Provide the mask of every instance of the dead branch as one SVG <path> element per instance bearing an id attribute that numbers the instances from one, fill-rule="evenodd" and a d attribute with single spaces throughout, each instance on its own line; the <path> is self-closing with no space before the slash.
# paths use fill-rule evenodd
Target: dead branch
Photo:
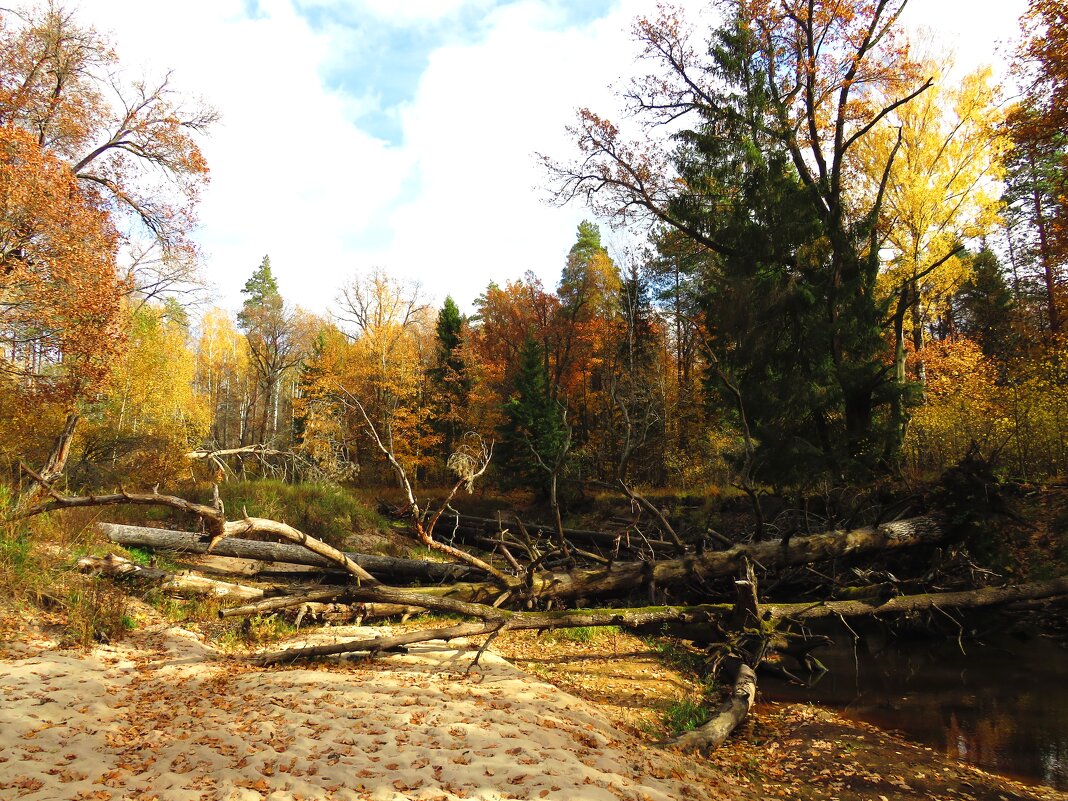
<path id="1" fill-rule="evenodd" d="M 348 401 L 357 408 L 365 422 L 368 432 L 393 469 L 404 489 L 409 503 L 413 527 L 419 540 L 423 545 L 488 573 L 504 588 L 512 586 L 516 581 L 502 571 L 485 561 L 465 551 L 435 540 L 433 534 L 436 524 L 461 488 L 466 486 L 470 492 L 475 480 L 484 474 L 492 458 L 493 444 L 486 445 L 478 438 L 478 455 L 469 455 L 469 460 L 462 474 L 453 486 L 445 500 L 427 521 L 418 501 L 406 471 L 397 459 L 391 447 L 386 446 L 359 399 L 343 388 L 338 386 Z"/>
<path id="2" fill-rule="evenodd" d="M 646 510 L 656 518 L 664 532 L 669 536 L 676 547 L 681 550 L 685 550 L 685 545 L 676 533 L 664 513 L 657 507 L 637 491 L 627 485 L 621 478 L 618 483 L 629 500 L 633 503 Z"/>

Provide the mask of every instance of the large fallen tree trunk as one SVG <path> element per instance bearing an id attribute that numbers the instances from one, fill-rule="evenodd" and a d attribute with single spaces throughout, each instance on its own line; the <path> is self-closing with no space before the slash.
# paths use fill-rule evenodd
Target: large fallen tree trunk
<path id="1" fill-rule="evenodd" d="M 684 596 L 688 588 L 701 589 L 708 580 L 734 576 L 749 561 L 765 569 L 802 564 L 920 545 L 937 543 L 943 536 L 940 526 L 933 518 L 923 516 L 850 531 L 832 531 L 806 537 L 793 538 L 786 544 L 779 540 L 736 545 L 724 551 L 711 551 L 668 560 L 615 562 L 603 568 L 559 572 L 539 571 L 525 578 L 527 596 L 583 605 L 598 598 L 621 597 L 644 590 L 654 594 L 669 591 L 677 597 Z M 446 590 L 452 597 L 476 601 L 485 600 L 501 593 L 500 585 L 495 583 L 457 583 Z"/>
<path id="2" fill-rule="evenodd" d="M 353 589 L 345 595 L 348 599 L 409 605 L 476 618 L 481 622 L 460 623 L 446 628 L 409 632 L 399 635 L 335 643 L 320 646 L 292 648 L 259 656 L 256 660 L 264 664 L 274 664 L 308 658 L 359 652 L 375 653 L 407 645 L 436 639 L 451 640 L 462 637 L 499 633 L 504 630 L 550 630 L 560 628 L 619 626 L 634 628 L 672 622 L 694 625 L 712 624 L 726 632 L 733 628 L 732 617 L 737 614 L 737 604 L 707 604 L 691 606 L 660 606 L 614 609 L 610 608 L 531 612 L 521 612 L 434 595 L 422 590 L 376 586 Z M 993 606 L 1019 600 L 1054 597 L 1068 594 L 1068 576 L 1047 581 L 961 592 L 934 593 L 899 597 L 877 605 L 854 601 L 813 604 L 760 604 L 760 614 L 770 628 L 789 619 L 799 621 L 829 616 L 855 617 L 863 615 L 897 614 L 932 609 Z"/>
<path id="3" fill-rule="evenodd" d="M 469 565 L 397 558 L 378 555 L 346 552 L 348 557 L 381 580 L 398 579 L 411 582 L 441 582 L 478 580 L 486 575 Z M 212 555 L 261 561 L 311 566 L 338 571 L 336 563 L 299 545 L 227 537 L 219 542 L 209 551 Z M 109 523 L 98 523 L 98 529 L 112 542 L 126 546 L 134 546 L 192 554 L 205 554 L 209 552 L 208 544 L 197 535 L 183 532 Z"/>
<path id="4" fill-rule="evenodd" d="M 215 580 L 187 573 L 175 573 L 139 565 L 113 554 L 103 557 L 84 556 L 76 564 L 79 571 L 137 584 L 141 586 L 157 586 L 169 593 L 186 596 L 208 595 L 222 599 L 242 601 L 261 600 L 265 594 L 263 589 Z"/>

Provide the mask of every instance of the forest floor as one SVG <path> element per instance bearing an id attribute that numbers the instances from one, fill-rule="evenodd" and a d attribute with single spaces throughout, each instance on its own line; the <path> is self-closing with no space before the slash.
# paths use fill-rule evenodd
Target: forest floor
<path id="1" fill-rule="evenodd" d="M 204 643 L 203 635 L 160 622 L 88 654 L 62 649 L 44 638 L 5 639 L 0 653 L 0 798 L 32 801 L 148 799 L 224 799 L 228 801 L 319 799 L 532 799 L 668 801 L 693 798 L 752 799 L 1068 799 L 1068 794 L 1022 785 L 955 762 L 894 736 L 807 705 L 760 705 L 742 730 L 709 759 L 695 759 L 656 747 L 664 709 L 701 689 L 641 639 L 616 632 L 584 642 L 518 634 L 501 637 L 496 649 L 511 661 L 489 652 L 469 675 L 472 652 L 430 643 L 376 661 L 352 660 L 264 670 Z M 367 629 L 339 627 L 309 635 L 308 641 L 367 635 Z"/>

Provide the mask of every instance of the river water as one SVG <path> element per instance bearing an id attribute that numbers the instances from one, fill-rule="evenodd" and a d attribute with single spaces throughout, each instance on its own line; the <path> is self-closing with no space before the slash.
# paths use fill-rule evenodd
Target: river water
<path id="1" fill-rule="evenodd" d="M 941 640 L 894 640 L 876 634 L 862 637 L 856 644 L 851 636 L 815 653 L 830 670 L 812 688 L 796 687 L 770 678 L 761 680 L 761 694 L 772 700 L 807 701 L 836 708 L 847 716 L 900 732 L 912 739 L 992 772 L 1061 789 L 1068 789 L 1068 647 L 1038 636 L 1024 641 L 1005 635 L 983 644 Z"/>

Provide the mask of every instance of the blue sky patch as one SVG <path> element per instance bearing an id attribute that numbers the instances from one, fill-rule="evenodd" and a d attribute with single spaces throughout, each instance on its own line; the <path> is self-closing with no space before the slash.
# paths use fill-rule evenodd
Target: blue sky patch
<path id="1" fill-rule="evenodd" d="M 345 31 L 348 44 L 344 52 L 337 54 L 322 76 L 325 86 L 361 100 L 361 109 L 357 121 L 364 131 L 393 145 L 401 146 L 403 139 L 401 108 L 413 100 L 421 77 L 428 65 L 432 52 L 444 46 L 459 46 L 478 43 L 488 32 L 488 17 L 492 10 L 514 4 L 522 0 L 489 0 L 459 10 L 432 22 L 424 20 L 402 23 L 385 20 L 353 5 L 321 5 L 297 2 L 296 8 L 315 30 L 332 29 Z M 545 4 L 552 9 L 561 29 L 587 24 L 607 14 L 618 0 L 592 0 L 576 3 L 565 0 L 548 0 Z M 245 0 L 250 8 L 255 8 L 258 0 Z"/>

